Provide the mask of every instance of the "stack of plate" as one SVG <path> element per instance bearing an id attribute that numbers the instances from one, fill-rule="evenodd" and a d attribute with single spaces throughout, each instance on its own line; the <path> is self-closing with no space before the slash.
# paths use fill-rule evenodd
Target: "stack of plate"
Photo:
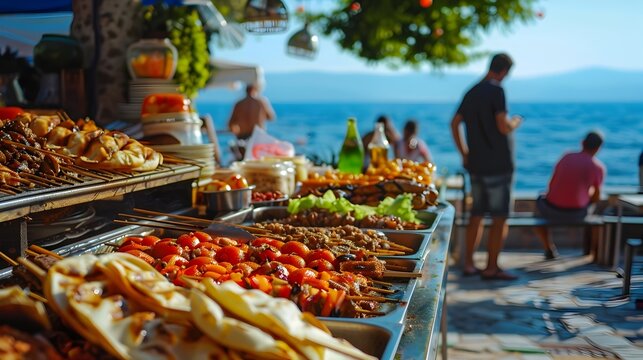
<path id="1" fill-rule="evenodd" d="M 128 103 L 117 103 L 117 115 L 119 119 L 129 121 L 135 120 L 139 120 L 141 112 L 141 104 L 137 103 L 138 104 Z"/>
<path id="2" fill-rule="evenodd" d="M 161 79 L 135 79 L 130 81 L 129 86 L 129 103 L 141 105 L 146 96 L 153 94 L 166 93 L 179 93 L 179 85 L 171 80 Z"/>
<path id="3" fill-rule="evenodd" d="M 210 178 L 215 172 L 215 146 L 209 143 L 208 144 L 198 145 L 149 145 L 154 149 L 164 154 L 171 155 L 201 163 L 203 167 L 201 174 L 201 178 Z"/>
<path id="4" fill-rule="evenodd" d="M 179 85 L 171 80 L 161 79 L 152 79 L 144 78 L 140 79 L 134 79 L 129 82 L 129 103 L 117 103 L 117 115 L 119 119 L 129 121 L 136 120 L 140 120 L 140 116 L 143 102 L 147 95 L 165 93 L 180 93 L 179 89 Z"/>

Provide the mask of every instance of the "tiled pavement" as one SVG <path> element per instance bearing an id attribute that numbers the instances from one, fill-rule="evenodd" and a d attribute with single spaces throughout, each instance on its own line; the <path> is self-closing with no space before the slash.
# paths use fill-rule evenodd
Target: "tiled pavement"
<path id="1" fill-rule="evenodd" d="M 510 282 L 496 281 L 484 281 L 477 277 L 462 278 L 458 268 L 451 266 L 447 291 L 449 360 L 521 359 L 528 360 L 555 359 L 585 359 L 589 358 L 643 360 L 643 310 L 635 310 L 634 298 L 643 298 L 643 274 L 640 263 L 635 265 L 635 277 L 632 287 L 632 300 L 618 298 L 621 291 L 622 279 L 616 278 L 615 273 L 591 263 L 589 258 L 576 255 L 579 251 L 572 251 L 553 261 L 544 261 L 542 253 L 504 252 L 499 260 L 503 266 L 520 276 L 519 280 Z M 484 263 L 486 253 L 477 253 L 476 260 L 481 267 Z"/>

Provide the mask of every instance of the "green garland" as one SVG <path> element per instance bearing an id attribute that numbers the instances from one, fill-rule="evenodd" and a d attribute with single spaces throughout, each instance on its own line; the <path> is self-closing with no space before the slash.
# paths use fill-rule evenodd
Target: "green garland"
<path id="1" fill-rule="evenodd" d="M 212 74 L 212 68 L 210 64 L 210 54 L 208 46 L 208 35 L 202 25 L 198 12 L 192 8 L 177 6 L 168 7 L 159 4 L 147 7 L 144 18 L 146 22 L 146 31 L 157 36 L 162 35 L 168 38 L 178 51 L 178 58 L 176 71 L 174 77 L 175 82 L 179 85 L 181 92 L 191 98 L 195 98 L 199 90 L 205 87 Z"/>

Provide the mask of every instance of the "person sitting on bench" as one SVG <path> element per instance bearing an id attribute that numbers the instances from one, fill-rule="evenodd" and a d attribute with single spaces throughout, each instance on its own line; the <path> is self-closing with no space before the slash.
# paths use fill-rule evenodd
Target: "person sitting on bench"
<path id="1" fill-rule="evenodd" d="M 599 132 L 593 131 L 588 133 L 582 143 L 582 150 L 578 152 L 567 153 L 557 163 L 550 181 L 547 193 L 538 197 L 536 204 L 538 214 L 549 221 L 554 222 L 574 222 L 583 221 L 587 215 L 593 212 L 594 204 L 600 200 L 600 189 L 604 179 L 606 170 L 604 164 L 595 157 L 603 142 L 603 137 Z M 557 251 L 547 227 L 537 227 L 536 232 L 543 242 L 546 260 L 557 258 Z"/>

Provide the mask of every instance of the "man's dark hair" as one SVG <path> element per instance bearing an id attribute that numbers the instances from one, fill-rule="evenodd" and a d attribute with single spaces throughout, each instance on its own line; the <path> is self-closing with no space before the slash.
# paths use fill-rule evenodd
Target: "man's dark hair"
<path id="1" fill-rule="evenodd" d="M 385 124 L 391 120 L 385 115 L 381 115 L 376 119 L 376 123 L 381 123 Z"/>
<path id="2" fill-rule="evenodd" d="M 254 84 L 247 84 L 246 88 L 246 92 L 248 95 L 250 94 L 257 89 L 256 85 Z"/>
<path id="3" fill-rule="evenodd" d="M 499 73 L 503 71 L 509 71 L 513 64 L 513 62 L 509 55 L 505 53 L 499 53 L 494 55 L 490 63 L 489 70 L 490 71 L 495 73 Z"/>
<path id="4" fill-rule="evenodd" d="M 599 148 L 602 144 L 604 140 L 603 141 L 603 136 L 600 132 L 596 131 L 592 131 L 588 133 L 583 141 L 583 148 L 589 150 L 595 150 Z"/>
<path id="5" fill-rule="evenodd" d="M 404 131 L 410 133 L 410 134 L 414 134 L 417 132 L 417 128 L 418 124 L 416 120 L 411 119 L 407 121 L 404 127 Z"/>

